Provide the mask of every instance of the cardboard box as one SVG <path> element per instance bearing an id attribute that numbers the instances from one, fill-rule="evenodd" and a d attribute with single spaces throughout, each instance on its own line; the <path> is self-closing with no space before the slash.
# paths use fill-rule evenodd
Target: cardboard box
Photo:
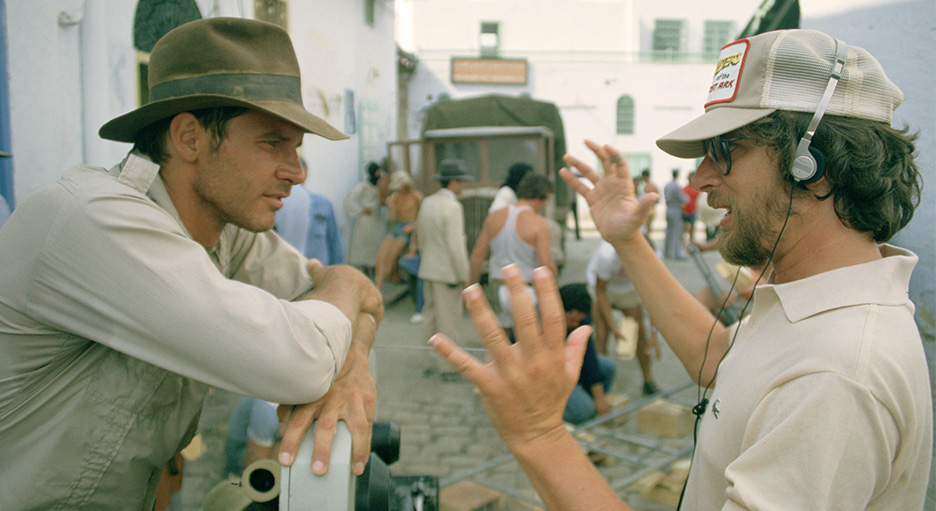
<path id="1" fill-rule="evenodd" d="M 440 493 L 440 511 L 491 511 L 499 509 L 504 495 L 497 491 L 471 481 L 464 481 L 444 489 Z"/>
<path id="2" fill-rule="evenodd" d="M 689 407 L 664 400 L 658 399 L 643 407 L 637 411 L 638 429 L 643 432 L 674 438 L 681 437 L 691 432 L 694 426 L 694 418 Z"/>
<path id="3" fill-rule="evenodd" d="M 677 469 L 674 464 L 674 469 L 668 474 L 662 471 L 656 471 L 649 474 L 637 482 L 635 487 L 644 498 L 665 504 L 675 508 L 678 504 L 680 496 L 688 474 L 687 472 L 681 469 Z"/>

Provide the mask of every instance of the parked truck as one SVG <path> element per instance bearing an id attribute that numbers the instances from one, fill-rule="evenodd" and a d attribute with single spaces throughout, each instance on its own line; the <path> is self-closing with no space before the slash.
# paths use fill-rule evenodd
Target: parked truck
<path id="1" fill-rule="evenodd" d="M 554 192 L 544 214 L 553 226 L 553 254 L 558 266 L 564 262 L 563 242 L 566 220 L 574 200 L 573 193 L 558 176 L 558 170 L 563 166 L 562 157 L 566 151 L 562 119 L 555 104 L 526 97 L 514 97 L 502 95 L 488 95 L 466 99 L 443 101 L 430 106 L 425 116 L 420 138 L 389 142 L 388 148 L 390 170 L 404 169 L 410 172 L 418 189 L 427 195 L 438 191 L 439 185 L 433 178 L 440 162 L 449 158 L 462 160 L 475 179 L 468 187 L 460 199 L 465 208 L 465 219 L 468 251 L 473 247 L 496 191 L 506 179 L 509 167 L 518 162 L 530 163 L 536 173 L 548 176 L 554 187 Z"/>

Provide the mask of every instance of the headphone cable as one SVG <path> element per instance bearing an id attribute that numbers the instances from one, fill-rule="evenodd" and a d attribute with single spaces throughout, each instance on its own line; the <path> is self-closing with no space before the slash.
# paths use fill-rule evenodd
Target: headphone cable
<path id="1" fill-rule="evenodd" d="M 705 386 L 703 392 L 701 384 L 703 372 L 707 358 L 710 344 L 713 333 L 725 308 L 731 293 L 734 289 L 743 267 L 739 267 L 727 296 L 723 301 L 707 337 L 702 361 L 699 369 L 697 397 L 697 404 L 693 407 L 692 412 L 695 417 L 693 429 L 693 446 L 690 461 L 690 473 L 698 441 L 698 431 L 701 419 L 705 412 L 709 402 L 707 395 L 717 376 L 720 365 L 733 346 L 740 330 L 740 324 L 748 307 L 753 301 L 753 294 L 761 280 L 772 263 L 775 252 L 791 215 L 794 192 L 799 183 L 799 179 L 794 178 L 794 182 L 791 188 L 788 209 L 782 226 L 764 266 L 754 283 L 752 293 L 752 299 L 747 301 L 740 312 L 738 321 L 728 347 L 717 363 L 712 377 Z M 688 473 L 682 489 L 676 510 L 680 511 L 688 482 Z"/>

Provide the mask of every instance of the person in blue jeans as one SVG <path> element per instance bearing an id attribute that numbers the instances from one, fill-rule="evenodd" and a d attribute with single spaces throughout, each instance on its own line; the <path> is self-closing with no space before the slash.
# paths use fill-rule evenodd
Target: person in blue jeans
<path id="1" fill-rule="evenodd" d="M 261 459 L 274 458 L 275 448 L 280 439 L 278 418 L 276 412 L 276 404 L 256 398 L 241 397 L 229 420 L 224 450 L 225 464 L 224 475 L 228 477 L 239 478 L 246 467 L 253 462 Z"/>
<path id="2" fill-rule="evenodd" d="M 410 319 L 410 323 L 421 323 L 423 318 L 422 314 L 422 310 L 425 302 L 424 297 L 424 285 L 423 280 L 418 277 L 418 272 L 421 260 L 420 254 L 412 250 L 399 259 L 399 264 L 400 268 L 409 273 L 416 279 L 415 299 L 415 312 Z"/>
<path id="3" fill-rule="evenodd" d="M 565 422 L 577 425 L 592 419 L 599 415 L 605 415 L 611 411 L 606 395 L 612 386 L 616 375 L 616 365 L 610 357 L 597 353 L 593 335 L 588 342 L 578 382 L 568 400 L 563 416 Z M 590 315 L 592 300 L 584 283 L 562 285 L 559 291 L 566 317 L 568 333 L 582 325 L 591 324 Z"/>

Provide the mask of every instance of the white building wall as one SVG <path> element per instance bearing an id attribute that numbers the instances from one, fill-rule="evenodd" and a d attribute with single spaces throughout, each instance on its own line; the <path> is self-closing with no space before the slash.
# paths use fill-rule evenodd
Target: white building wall
<path id="1" fill-rule="evenodd" d="M 58 179 L 66 168 L 81 163 L 110 167 L 124 156 L 131 145 L 99 139 L 97 129 L 108 120 L 136 108 L 139 102 L 137 88 L 137 55 L 133 45 L 133 27 L 136 2 L 124 0 L 7 0 L 7 19 L 14 184 L 18 201 L 44 185 Z M 359 179 L 365 158 L 383 157 L 388 139 L 394 138 L 396 100 L 396 66 L 393 4 L 388 0 L 377 0 L 373 28 L 365 23 L 363 2 L 337 2 L 329 0 L 292 0 L 288 6 L 289 29 L 300 61 L 304 102 L 308 108 L 340 129 L 347 129 L 346 110 L 360 115 L 360 104 L 369 105 L 372 114 L 365 128 L 359 123 L 350 140 L 333 143 L 312 135 L 305 138 L 303 153 L 311 168 L 307 186 L 332 199 L 341 227 L 348 225 L 341 206 L 345 195 Z M 202 17 L 219 16 L 253 17 L 253 0 L 197 0 Z M 345 108 L 353 97 L 354 110 Z"/>
<path id="2" fill-rule="evenodd" d="M 290 30 L 301 67 L 304 100 L 309 111 L 324 118 L 351 137 L 347 141 L 330 141 L 314 136 L 307 136 L 303 146 L 303 155 L 310 167 L 306 187 L 331 198 L 346 245 L 349 235 L 349 224 L 343 209 L 344 197 L 363 176 L 363 169 L 369 161 L 378 160 L 386 156 L 387 142 L 395 138 L 396 116 L 396 53 L 393 3 L 385 0 L 375 2 L 374 26 L 364 24 L 364 3 L 326 0 L 304 0 L 290 2 Z M 346 118 L 349 112 L 353 113 L 353 123 Z M 353 96 L 353 106 L 349 101 Z"/>
<path id="3" fill-rule="evenodd" d="M 672 167 L 684 168 L 684 178 L 695 162 L 676 159 L 658 150 L 655 139 L 702 113 L 714 61 L 701 55 L 705 20 L 733 21 L 739 33 L 760 4 L 760 0 L 675 0 L 667 2 L 644 2 L 633 0 L 501 0 L 496 2 L 453 0 L 398 0 L 399 16 L 410 16 L 410 21 L 399 20 L 399 26 L 409 25 L 413 33 L 397 38 L 411 46 L 403 48 L 416 54 L 420 61 L 410 83 L 408 122 L 410 134 L 418 133 L 426 109 L 444 93 L 454 99 L 489 93 L 512 95 L 528 94 L 537 99 L 555 102 L 563 118 L 568 151 L 586 159 L 590 154 L 581 142 L 585 138 L 612 144 L 625 153 L 648 153 L 651 157 L 653 179 L 661 184 L 668 181 Z M 454 85 L 449 82 L 451 56 L 479 56 L 479 36 L 481 21 L 496 21 L 500 23 L 501 57 L 529 59 L 529 82 L 524 86 Z M 650 60 L 654 22 L 658 18 L 686 20 L 686 58 L 674 64 Z M 618 97 L 629 94 L 635 101 L 635 133 L 630 135 L 616 134 Z"/>
<path id="4" fill-rule="evenodd" d="M 910 297 L 917 307 L 916 318 L 922 332 L 932 340 L 936 333 L 936 90 L 936 41 L 932 36 L 936 31 L 936 3 L 931 0 L 859 0 L 842 6 L 804 2 L 801 27 L 821 30 L 846 42 L 865 48 L 880 61 L 888 76 L 904 93 L 904 103 L 896 110 L 894 125 L 900 127 L 907 125 L 919 131 L 917 163 L 923 175 L 924 183 L 922 199 L 909 226 L 899 233 L 892 242 L 915 252 L 920 258 L 911 282 Z"/>
<path id="5" fill-rule="evenodd" d="M 109 160 L 92 160 L 89 155 L 97 156 L 103 145 L 89 141 L 97 136 L 94 120 L 107 115 L 109 109 L 120 105 L 119 99 L 135 91 L 131 74 L 134 70 L 131 64 L 125 73 L 113 64 L 132 58 L 130 38 L 132 32 L 121 23 L 107 23 L 100 19 L 100 4 L 107 3 L 107 19 L 132 19 L 132 5 L 127 9 L 125 2 L 69 1 L 33 2 L 28 0 L 7 1 L 7 38 L 9 61 L 11 133 L 15 189 L 18 201 L 46 183 L 56 180 L 68 166 L 88 161 L 103 165 Z M 86 59 L 85 43 L 94 49 L 94 59 Z M 127 51 L 114 51 L 124 45 Z"/>
<path id="6" fill-rule="evenodd" d="M 668 181 L 671 167 L 683 168 L 683 177 L 695 162 L 672 158 L 656 148 L 654 140 L 702 113 L 713 64 L 700 60 L 705 20 L 734 20 L 739 33 L 760 5 L 761 0 L 674 0 L 666 2 L 627 0 L 398 0 L 399 25 L 412 31 L 397 37 L 401 44 L 420 59 L 410 83 L 410 111 L 405 113 L 410 134 L 418 133 L 425 110 L 444 93 L 454 99 L 489 93 L 516 95 L 523 93 L 558 104 L 563 117 L 568 151 L 585 158 L 590 158 L 581 141 L 585 137 L 612 144 L 625 153 L 651 153 L 653 178 L 659 185 Z M 911 283 L 911 298 L 917 306 L 917 319 L 925 336 L 936 336 L 936 186 L 936 93 L 932 90 L 936 79 L 936 43 L 931 36 L 936 30 L 936 4 L 931 0 L 831 0 L 822 2 L 801 1 L 802 27 L 823 30 L 845 41 L 864 47 L 879 59 L 892 80 L 904 91 L 905 103 L 897 110 L 895 125 L 907 123 L 920 131 L 918 161 L 926 183 L 921 203 L 911 224 L 893 240 L 922 257 Z M 451 85 L 449 59 L 453 56 L 479 56 L 480 21 L 500 21 L 501 56 L 529 59 L 529 82 L 523 86 Z M 651 49 L 655 18 L 687 20 L 687 51 L 698 59 L 674 65 L 642 61 L 637 53 Z M 635 134 L 616 135 L 616 102 L 623 93 L 635 99 Z"/>

